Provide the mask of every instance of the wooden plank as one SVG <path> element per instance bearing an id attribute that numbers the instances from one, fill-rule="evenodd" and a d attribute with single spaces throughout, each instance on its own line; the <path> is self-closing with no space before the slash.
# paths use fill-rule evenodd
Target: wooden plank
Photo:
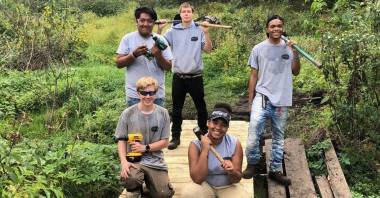
<path id="1" fill-rule="evenodd" d="M 342 170 L 338 159 L 334 148 L 330 140 L 331 147 L 325 152 L 325 161 L 328 173 L 329 181 L 334 197 L 339 198 L 351 198 L 352 196 L 350 190 L 346 181 Z"/>
<path id="2" fill-rule="evenodd" d="M 331 190 L 330 185 L 326 177 L 324 175 L 322 176 L 316 176 L 316 180 L 318 188 L 321 198 L 334 198 L 333 194 Z"/>
<path id="3" fill-rule="evenodd" d="M 268 198 L 285 198 L 286 196 L 286 191 L 285 187 L 272 180 L 268 178 L 267 180 L 268 188 Z M 271 159 L 272 139 L 268 139 L 266 140 L 265 141 L 265 148 L 264 146 L 265 152 L 264 150 L 266 157 L 266 164 L 267 172 L 269 172 L 270 162 Z"/>
<path id="4" fill-rule="evenodd" d="M 305 152 L 303 142 L 299 139 L 295 139 L 289 138 L 285 139 L 284 148 L 284 161 L 286 173 L 287 177 L 291 179 L 292 184 L 289 187 L 288 185 L 290 197 L 316 198 L 317 196 L 311 176 L 308 165 Z"/>

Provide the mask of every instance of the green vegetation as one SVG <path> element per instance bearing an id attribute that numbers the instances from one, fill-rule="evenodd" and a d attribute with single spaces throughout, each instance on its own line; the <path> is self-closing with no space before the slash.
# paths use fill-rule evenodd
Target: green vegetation
<path id="1" fill-rule="evenodd" d="M 120 191 L 117 177 L 119 169 L 116 151 L 112 138 L 119 115 L 125 107 L 124 82 L 124 70 L 114 67 L 114 53 L 124 33 L 135 31 L 133 11 L 140 4 L 155 6 L 160 18 L 172 18 L 177 11 L 178 1 L 139 1 L 126 3 L 120 0 L 79 1 L 75 0 L 57 1 L 0 0 L 0 119 L 0 197 L 115 197 Z M 234 26 L 232 30 L 214 29 L 210 31 L 215 48 L 211 54 L 204 55 L 206 100 L 210 109 L 218 101 L 234 103 L 241 97 L 247 94 L 247 86 L 250 69 L 247 65 L 248 57 L 253 46 L 265 38 L 264 26 L 267 15 L 276 14 L 284 16 L 288 34 L 304 49 L 323 62 L 323 67 L 319 69 L 302 59 L 301 74 L 294 78 L 294 89 L 299 101 L 291 110 L 286 135 L 309 140 L 314 133 L 323 130 L 337 143 L 337 151 L 354 197 L 380 197 L 380 177 L 376 165 L 380 163 L 379 108 L 380 81 L 379 74 L 380 41 L 379 37 L 380 3 L 376 1 L 330 0 L 306 1 L 300 0 L 290 4 L 286 1 L 247 1 L 235 0 L 227 3 L 195 1 L 198 15 L 210 15 L 218 17 L 223 23 Z M 322 151 L 327 148 L 325 142 L 321 141 L 307 150 L 311 170 L 315 175 L 324 173 Z M 171 110 L 171 72 L 166 73 L 166 106 Z M 190 100 L 186 100 L 184 115 L 189 118 L 195 118 L 194 106 Z M 308 102 L 315 93 L 323 93 L 325 98 L 316 105 Z"/>

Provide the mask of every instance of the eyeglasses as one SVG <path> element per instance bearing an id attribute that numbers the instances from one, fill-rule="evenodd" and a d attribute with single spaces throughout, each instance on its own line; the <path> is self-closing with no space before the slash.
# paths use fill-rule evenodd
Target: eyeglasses
<path id="1" fill-rule="evenodd" d="M 151 96 L 154 96 L 156 93 L 156 91 L 139 91 L 140 94 L 144 96 L 149 96 L 147 95 Z"/>
<path id="2" fill-rule="evenodd" d="M 144 24 L 147 23 L 149 25 L 153 25 L 154 21 L 149 19 L 139 19 L 136 21 L 140 24 Z"/>

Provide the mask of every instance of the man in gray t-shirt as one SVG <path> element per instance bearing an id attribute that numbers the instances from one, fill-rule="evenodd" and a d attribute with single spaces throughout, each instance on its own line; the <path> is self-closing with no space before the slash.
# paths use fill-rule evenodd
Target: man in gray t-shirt
<path id="1" fill-rule="evenodd" d="M 140 102 L 125 109 L 120 116 L 115 133 L 115 140 L 117 141 L 119 158 L 121 163 L 121 170 L 120 175 L 125 187 L 130 194 L 138 194 L 141 189 L 144 181 L 152 197 L 171 197 L 174 193 L 169 181 L 167 164 L 165 163 L 162 149 L 167 147 L 169 142 L 170 128 L 170 120 L 168 112 L 165 108 L 159 106 L 153 103 L 156 94 L 158 90 L 158 83 L 153 77 L 143 77 L 137 81 L 136 86 Z"/>
<path id="2" fill-rule="evenodd" d="M 172 111 L 172 126 L 171 130 L 172 134 L 172 138 L 169 144 L 168 149 L 172 150 L 177 148 L 180 143 L 180 137 L 182 129 L 182 111 L 187 93 L 191 96 L 197 111 L 198 126 L 205 134 L 207 131 L 207 114 L 208 116 L 204 95 L 203 73 L 202 51 L 209 53 L 212 49 L 212 43 L 209 34 L 208 27 L 200 27 L 192 20 L 194 9 L 188 2 L 184 2 L 180 6 L 179 10 L 181 18 L 181 23 L 172 26 L 168 32 L 164 36 L 172 48 L 174 57 L 173 61 L 172 100 L 173 104 Z M 159 26 L 161 29 L 163 26 Z"/>
<path id="3" fill-rule="evenodd" d="M 287 44 L 281 40 L 281 36 L 284 32 L 283 30 L 284 20 L 279 16 L 275 15 L 267 19 L 266 28 L 268 39 L 256 45 L 252 50 L 248 63 L 251 67 L 251 73 L 249 85 L 249 102 L 251 112 L 246 151 L 247 162 L 247 167 L 243 174 L 243 178 L 250 179 L 257 173 L 258 164 L 261 158 L 260 151 L 260 141 L 265 124 L 266 119 L 271 119 L 272 129 L 272 152 L 270 169 L 268 177 L 284 185 L 290 185 L 291 181 L 282 174 L 283 147 L 284 143 L 284 130 L 288 114 L 288 109 L 292 104 L 292 75 L 298 75 L 300 71 L 300 64 L 298 52 L 291 49 L 292 41 Z"/>
<path id="4" fill-rule="evenodd" d="M 117 50 L 117 59 L 116 61 L 118 68 L 122 68 L 126 67 L 125 80 L 125 88 L 128 106 L 130 106 L 139 102 L 139 98 L 137 93 L 135 84 L 138 79 L 145 76 L 152 76 L 158 80 L 159 88 L 155 102 L 157 104 L 163 106 L 165 94 L 165 77 L 164 70 L 170 70 L 171 68 L 172 53 L 169 47 L 162 51 L 156 46 L 152 36 L 157 37 L 168 45 L 165 39 L 161 36 L 152 32 L 153 27 L 157 16 L 154 10 L 146 7 L 142 7 L 135 10 L 136 23 L 138 31 L 127 34 L 123 37 Z M 153 56 L 153 58 L 147 58 L 146 54 L 149 50 Z"/>

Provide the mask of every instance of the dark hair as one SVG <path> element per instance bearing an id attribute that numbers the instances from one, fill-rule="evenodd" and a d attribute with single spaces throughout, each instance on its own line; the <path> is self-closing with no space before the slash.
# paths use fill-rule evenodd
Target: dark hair
<path id="1" fill-rule="evenodd" d="M 139 9 L 138 7 L 135 11 L 135 18 L 136 20 L 140 18 L 141 13 L 145 13 L 149 15 L 151 15 L 149 16 L 153 19 L 152 20 L 156 21 L 157 19 L 157 15 L 154 9 L 153 8 L 145 7 L 140 7 Z"/>
<path id="2" fill-rule="evenodd" d="M 269 24 L 272 20 L 279 19 L 284 25 L 284 20 L 281 16 L 277 15 L 271 15 L 273 16 L 269 16 L 267 19 L 266 24 L 266 28 L 268 28 Z M 267 37 L 269 37 L 269 35 L 270 34 L 266 33 Z"/>
<path id="3" fill-rule="evenodd" d="M 232 112 L 232 108 L 229 104 L 225 103 L 217 103 L 216 105 L 215 103 L 214 109 L 223 109 L 227 110 L 230 115 Z"/>
<path id="4" fill-rule="evenodd" d="M 275 19 L 279 19 L 284 25 L 284 20 L 281 16 L 277 15 L 271 15 L 273 16 L 269 16 L 266 23 L 266 28 L 268 28 L 270 22 Z"/>

